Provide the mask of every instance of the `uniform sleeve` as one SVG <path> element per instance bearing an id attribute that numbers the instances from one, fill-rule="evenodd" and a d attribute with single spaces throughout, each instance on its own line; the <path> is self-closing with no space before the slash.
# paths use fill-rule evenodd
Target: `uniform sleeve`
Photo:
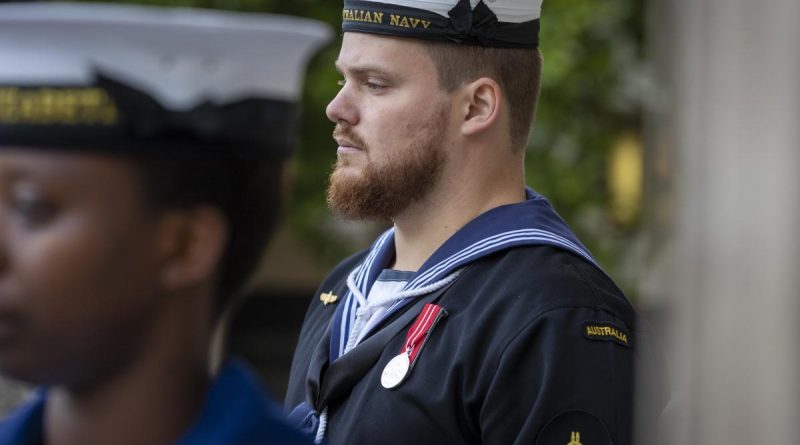
<path id="1" fill-rule="evenodd" d="M 550 310 L 538 316 L 516 331 L 496 358 L 496 365 L 488 367 L 494 373 L 486 378 L 486 394 L 479 419 L 483 444 L 490 445 L 530 444 L 545 445 L 629 445 L 632 426 L 633 354 L 634 340 L 630 328 L 605 311 L 586 307 L 568 307 Z"/>

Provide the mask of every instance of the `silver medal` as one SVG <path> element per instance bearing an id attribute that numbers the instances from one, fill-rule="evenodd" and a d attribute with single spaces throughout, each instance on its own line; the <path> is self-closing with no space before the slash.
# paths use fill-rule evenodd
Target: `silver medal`
<path id="1" fill-rule="evenodd" d="M 403 352 L 388 362 L 382 373 L 381 379 L 381 383 L 384 388 L 389 389 L 394 388 L 403 382 L 408 373 L 410 366 L 409 356 L 407 352 Z"/>

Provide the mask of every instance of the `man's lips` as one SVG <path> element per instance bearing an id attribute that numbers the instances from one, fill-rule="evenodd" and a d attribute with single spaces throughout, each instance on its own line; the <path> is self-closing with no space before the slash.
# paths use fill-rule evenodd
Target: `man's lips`
<path id="1" fill-rule="evenodd" d="M 344 147 L 356 149 L 361 150 L 362 148 L 352 141 L 348 139 L 342 138 L 335 138 L 335 140 L 340 147 Z"/>
<path id="2" fill-rule="evenodd" d="M 337 150 L 337 154 L 341 155 L 354 154 L 362 152 L 363 151 L 357 148 L 344 146 L 340 146 Z"/>
<path id="3" fill-rule="evenodd" d="M 353 153 L 366 151 L 364 142 L 354 132 L 348 131 L 348 129 L 339 125 L 337 125 L 333 132 L 332 136 L 339 147 L 338 152 L 341 153 Z"/>
<path id="4" fill-rule="evenodd" d="M 337 153 L 342 154 L 355 153 L 363 151 L 363 149 L 351 141 L 344 139 L 336 139 L 338 146 Z"/>

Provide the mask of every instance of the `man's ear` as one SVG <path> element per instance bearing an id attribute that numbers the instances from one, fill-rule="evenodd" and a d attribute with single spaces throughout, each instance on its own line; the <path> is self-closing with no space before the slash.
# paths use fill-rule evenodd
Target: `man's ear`
<path id="1" fill-rule="evenodd" d="M 490 127 L 498 120 L 503 98 L 500 88 L 496 81 L 490 78 L 482 77 L 463 87 L 463 111 L 464 119 L 462 125 L 462 134 L 465 136 L 470 136 L 485 130 Z"/>
<path id="2" fill-rule="evenodd" d="M 210 206 L 198 206 L 190 209 L 169 211 L 164 215 L 160 229 L 160 243 L 163 262 L 161 278 L 163 287 L 168 290 L 179 290 L 209 282 L 214 282 L 219 264 L 228 240 L 228 226 L 224 217 L 217 208 Z"/>

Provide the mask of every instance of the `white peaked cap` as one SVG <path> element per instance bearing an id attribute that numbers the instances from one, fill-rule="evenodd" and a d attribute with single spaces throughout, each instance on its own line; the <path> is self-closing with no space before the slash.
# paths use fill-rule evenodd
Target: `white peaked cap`
<path id="1" fill-rule="evenodd" d="M 321 22 L 285 16 L 223 12 L 197 9 L 66 3 L 22 3 L 18 4 L 0 4 L 0 85 L 89 85 L 99 72 L 149 95 L 169 110 L 184 110 L 205 102 L 221 104 L 252 97 L 296 102 L 301 89 L 306 63 L 314 51 L 331 38 L 331 30 Z"/>

